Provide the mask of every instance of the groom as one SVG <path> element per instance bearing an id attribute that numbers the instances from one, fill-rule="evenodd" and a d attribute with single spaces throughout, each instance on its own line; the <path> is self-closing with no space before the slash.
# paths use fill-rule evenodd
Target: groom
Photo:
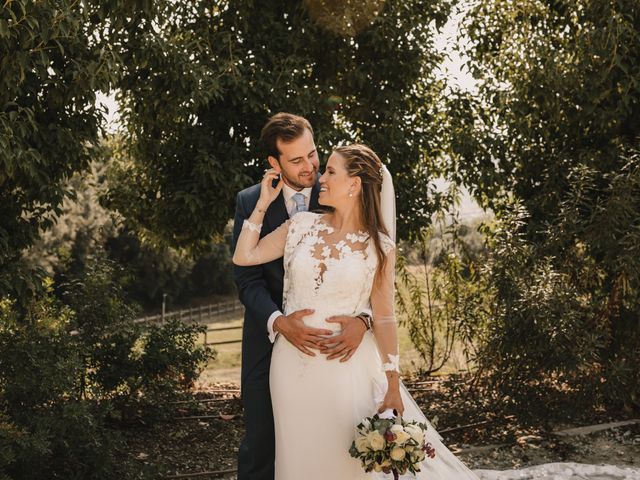
<path id="1" fill-rule="evenodd" d="M 369 324 L 369 311 L 355 317 L 345 316 L 333 317 L 327 321 L 341 323 L 342 333 L 328 341 L 319 335 L 324 331 L 305 326 L 303 319 L 312 310 L 300 310 L 285 316 L 282 312 L 283 279 L 284 273 L 283 262 L 281 258 L 266 264 L 248 267 L 234 266 L 234 275 L 240 299 L 245 308 L 242 344 L 241 394 L 244 411 L 245 435 L 241 442 L 238 457 L 238 480 L 274 480 L 275 451 L 274 424 L 269 386 L 269 370 L 273 343 L 278 335 L 282 335 L 303 353 L 314 356 L 314 348 L 327 355 L 327 360 L 338 358 L 342 361 L 348 360 L 359 345 Z M 298 212 L 318 209 L 319 184 L 318 179 L 319 160 L 310 123 L 302 117 L 287 113 L 278 113 L 269 119 L 261 133 L 261 141 L 266 149 L 270 166 L 281 175 L 284 185 L 280 194 L 265 212 L 260 238 L 267 235 Z M 234 251 L 244 220 L 251 215 L 260 195 L 260 183 L 237 193 L 233 235 Z"/>

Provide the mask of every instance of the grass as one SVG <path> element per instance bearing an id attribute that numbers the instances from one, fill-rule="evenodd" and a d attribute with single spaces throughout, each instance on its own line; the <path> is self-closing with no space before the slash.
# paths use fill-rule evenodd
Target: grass
<path id="1" fill-rule="evenodd" d="M 223 382 L 240 383 L 241 349 L 241 343 L 218 345 L 214 346 L 217 353 L 216 358 L 208 362 L 200 377 L 200 382 L 204 384 Z M 401 369 L 404 375 L 419 372 L 423 366 L 423 362 L 417 350 L 413 345 L 406 327 L 401 326 L 398 330 L 401 359 Z M 467 367 L 461 347 L 456 347 L 450 359 L 439 373 L 445 374 L 459 371 Z M 216 342 L 241 339 L 241 329 L 208 333 L 208 342 Z M 209 329 L 215 328 L 237 326 L 242 326 L 243 319 L 236 314 L 230 315 L 217 321 L 208 324 Z M 201 341 L 205 340 L 202 336 Z"/>

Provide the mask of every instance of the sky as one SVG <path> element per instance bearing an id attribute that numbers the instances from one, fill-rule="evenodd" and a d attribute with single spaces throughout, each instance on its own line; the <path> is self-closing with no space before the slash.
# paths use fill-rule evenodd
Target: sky
<path id="1" fill-rule="evenodd" d="M 450 84 L 471 92 L 476 91 L 476 82 L 464 67 L 464 59 L 454 48 L 458 41 L 464 43 L 464 39 L 458 40 L 459 26 L 464 14 L 466 2 L 462 2 L 463 7 L 451 16 L 447 23 L 435 38 L 435 44 L 437 49 L 445 54 L 445 60 L 441 65 L 439 74 L 447 78 Z M 96 101 L 105 108 L 108 131 L 115 131 L 119 124 L 118 108 L 113 95 L 108 96 L 98 92 Z M 464 189 L 459 210 L 460 219 L 470 219 L 483 214 L 482 210 Z M 440 189 L 447 189 L 447 182 L 442 179 L 437 179 L 433 182 Z"/>

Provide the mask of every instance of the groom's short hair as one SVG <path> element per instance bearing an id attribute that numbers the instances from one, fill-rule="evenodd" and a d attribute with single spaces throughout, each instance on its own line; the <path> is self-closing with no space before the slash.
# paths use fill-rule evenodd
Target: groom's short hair
<path id="1" fill-rule="evenodd" d="M 313 130 L 308 120 L 300 116 L 284 112 L 280 112 L 271 117 L 261 131 L 260 139 L 266 151 L 267 155 L 272 156 L 279 160 L 280 154 L 277 148 L 277 141 L 280 140 L 285 143 L 295 140 L 303 134 L 305 129 L 309 130 L 313 136 Z"/>

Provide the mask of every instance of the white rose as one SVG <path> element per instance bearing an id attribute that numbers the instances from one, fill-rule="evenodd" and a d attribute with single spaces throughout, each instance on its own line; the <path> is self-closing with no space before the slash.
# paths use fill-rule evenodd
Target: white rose
<path id="1" fill-rule="evenodd" d="M 406 432 L 402 425 L 394 424 L 390 429 L 396 436 L 395 443 L 398 445 L 403 445 L 411 438 L 410 434 Z"/>
<path id="2" fill-rule="evenodd" d="M 406 432 L 402 432 L 402 434 L 398 436 L 397 442 L 399 445 L 403 445 L 408 441 L 412 438 L 411 437 L 410 434 Z"/>
<path id="3" fill-rule="evenodd" d="M 395 461 L 400 461 L 404 459 L 406 454 L 405 450 L 401 447 L 397 446 L 392 449 L 392 450 L 390 454 L 391 458 Z"/>
<path id="4" fill-rule="evenodd" d="M 374 470 L 377 472 L 381 472 L 382 470 L 382 468 L 380 464 L 376 463 L 374 465 Z"/>
<path id="5" fill-rule="evenodd" d="M 409 453 L 414 451 L 416 447 L 415 447 L 412 445 L 406 445 L 405 447 L 404 445 L 405 451 Z"/>
<path id="6" fill-rule="evenodd" d="M 408 425 L 404 428 L 408 432 L 412 439 L 414 439 L 419 445 L 423 445 L 424 441 L 424 431 L 419 427 L 415 425 Z"/>
<path id="7" fill-rule="evenodd" d="M 421 462 L 425 459 L 426 455 L 424 451 L 422 450 L 416 450 L 411 453 L 411 457 L 412 463 L 416 463 Z"/>
<path id="8" fill-rule="evenodd" d="M 385 440 L 383 436 L 376 430 L 369 433 L 368 437 L 368 441 L 371 447 L 374 451 L 378 451 L 384 449 L 385 445 Z"/>
<path id="9" fill-rule="evenodd" d="M 404 431 L 404 427 L 401 425 L 397 424 L 393 424 L 389 429 L 391 431 L 395 434 L 396 434 L 401 431 Z"/>
<path id="10" fill-rule="evenodd" d="M 386 459 L 380 464 L 382 468 L 389 467 L 391 466 L 391 461 L 388 459 Z"/>
<path id="11" fill-rule="evenodd" d="M 356 449 L 361 453 L 366 453 L 368 449 L 369 445 L 369 441 L 367 436 L 361 436 L 357 438 L 356 437 L 355 443 Z"/>

